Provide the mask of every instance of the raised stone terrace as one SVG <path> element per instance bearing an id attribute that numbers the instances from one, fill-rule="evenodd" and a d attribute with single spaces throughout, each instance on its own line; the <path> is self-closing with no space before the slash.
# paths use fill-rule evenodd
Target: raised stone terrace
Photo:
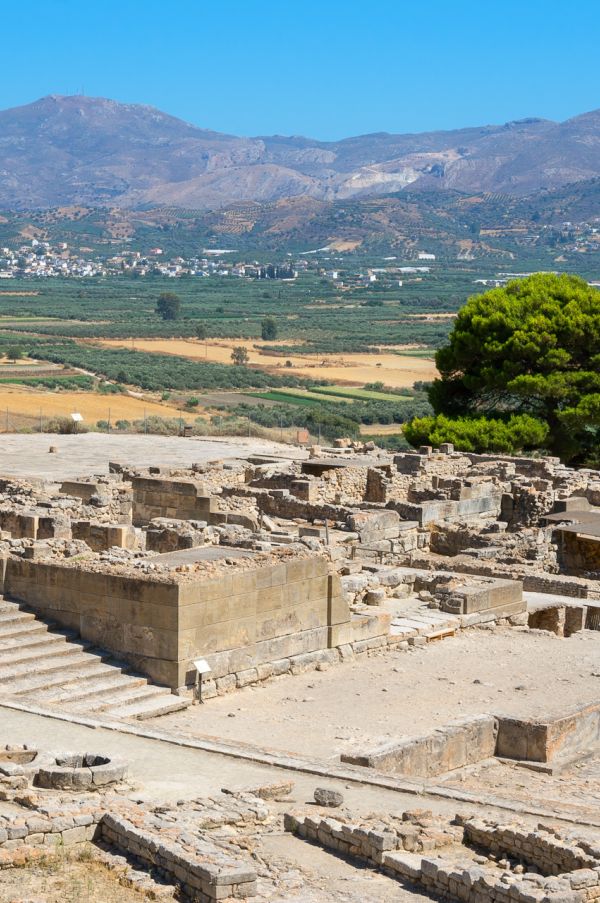
<path id="1" fill-rule="evenodd" d="M 370 444 L 338 441 L 333 448 L 287 449 L 235 445 L 208 461 L 191 439 L 184 456 L 144 458 L 136 453 L 108 456 L 98 468 L 53 467 L 39 480 L 13 467 L 0 481 L 0 898 L 16 902 L 25 886 L 33 899 L 43 880 L 51 903 L 48 856 L 59 850 L 73 876 L 89 860 L 104 903 L 116 874 L 120 893 L 135 886 L 150 899 L 211 901 L 247 898 L 274 903 L 414 903 L 421 900 L 467 900 L 473 903 L 579 903 L 600 898 L 600 655 L 600 471 L 570 469 L 555 459 L 461 454 L 450 446 L 391 456 Z"/>

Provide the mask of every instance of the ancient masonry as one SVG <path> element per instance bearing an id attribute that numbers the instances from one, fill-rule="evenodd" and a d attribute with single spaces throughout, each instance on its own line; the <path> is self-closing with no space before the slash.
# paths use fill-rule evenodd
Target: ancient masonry
<path id="1" fill-rule="evenodd" d="M 376 656 L 414 650 L 467 631 L 498 625 L 507 632 L 548 631 L 560 638 L 600 629 L 600 471 L 570 469 L 553 458 L 517 458 L 456 453 L 451 446 L 391 456 L 372 446 L 339 441 L 334 448 L 312 448 L 306 458 L 255 457 L 177 469 L 129 469 L 113 461 L 108 473 L 58 484 L 0 479 L 0 699 L 57 714 L 64 712 L 133 731 L 132 720 L 158 717 L 254 684 Z M 0 751 L 0 871 L 31 862 L 55 848 L 88 844 L 146 889 L 157 878 L 182 898 L 204 902 L 245 897 L 270 900 L 279 877 L 265 865 L 261 872 L 248 852 L 258 836 L 284 831 L 424 892 L 473 903 L 579 903 L 600 898 L 600 844 L 578 832 L 461 812 L 454 820 L 423 810 L 360 817 L 344 808 L 332 819 L 326 809 L 344 805 L 339 793 L 321 788 L 307 811 L 280 803 L 290 788 L 252 788 L 220 797 L 147 807 L 128 786 L 127 765 L 101 752 L 8 748 Z M 504 762 L 550 776 L 596 755 L 600 746 L 600 700 L 573 710 L 534 719 L 511 717 L 495 709 L 451 720 L 430 733 L 356 745 L 334 765 L 348 780 L 411 781 L 415 793 L 452 773 Z"/>
<path id="2" fill-rule="evenodd" d="M 45 486 L 19 480 L 1 481 L 0 523 L 3 602 L 0 617 L 0 688 L 14 694 L 35 695 L 38 700 L 84 702 L 87 710 L 110 708 L 118 714 L 147 716 L 162 712 L 167 701 L 162 686 L 185 698 L 195 683 L 194 661 L 204 657 L 212 671 L 203 686 L 204 698 L 287 672 L 328 664 L 380 647 L 427 642 L 486 621 L 502 620 L 567 634 L 600 625 L 600 472 L 567 469 L 554 459 L 514 459 L 458 454 L 449 447 L 390 457 L 371 449 L 312 449 L 311 457 L 301 462 L 259 458 L 174 472 L 131 472 L 113 463 L 110 476 Z M 556 603 L 526 610 L 522 589 L 561 597 Z M 82 697 L 65 692 L 65 668 L 71 669 Z M 38 666 L 34 680 L 26 663 L 34 657 Z"/>

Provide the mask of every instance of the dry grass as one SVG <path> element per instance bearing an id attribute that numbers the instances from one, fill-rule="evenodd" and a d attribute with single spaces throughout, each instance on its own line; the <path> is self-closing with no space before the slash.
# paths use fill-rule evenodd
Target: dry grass
<path id="1" fill-rule="evenodd" d="M 206 342 L 197 340 L 175 339 L 135 339 L 135 349 L 144 351 L 183 356 L 193 360 L 204 360 L 230 364 L 232 348 L 242 345 L 249 352 L 249 363 L 269 372 L 280 374 L 292 374 L 304 377 L 329 380 L 336 383 L 362 386 L 367 383 L 379 381 L 390 387 L 399 388 L 412 386 L 415 381 L 433 379 L 437 372 L 433 360 L 383 351 L 378 354 L 363 354 L 359 353 L 314 355 L 298 355 L 293 353 L 294 343 L 285 343 L 278 340 L 272 343 L 249 340 L 210 339 Z M 290 352 L 285 358 L 269 354 L 269 346 L 289 344 Z M 102 344 L 111 347 L 132 348 L 131 340 L 104 340 Z M 293 366 L 291 370 L 285 366 L 286 360 L 290 360 Z"/>
<path id="2" fill-rule="evenodd" d="M 10 416 L 17 414 L 38 417 L 42 413 L 43 418 L 67 416 L 75 412 L 81 413 L 85 422 L 94 424 L 99 420 L 107 420 L 110 412 L 111 421 L 143 419 L 145 415 L 169 418 L 182 416 L 185 421 L 190 420 L 190 416 L 167 404 L 135 398 L 125 395 L 104 395 L 92 392 L 51 392 L 15 386 L 14 388 L 0 390 L 0 422 L 7 409 Z"/>
<path id="3" fill-rule="evenodd" d="M 402 424 L 361 424 L 360 429 L 361 435 L 398 435 L 402 433 Z"/>

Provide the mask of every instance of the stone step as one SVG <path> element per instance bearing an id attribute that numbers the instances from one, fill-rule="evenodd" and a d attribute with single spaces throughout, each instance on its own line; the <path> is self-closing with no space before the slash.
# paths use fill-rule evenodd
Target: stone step
<path id="1" fill-rule="evenodd" d="M 11 624 L 14 622 L 25 622 L 35 620 L 35 615 L 30 612 L 21 611 L 21 610 L 17 608 L 9 611 L 0 612 L 0 625 Z"/>
<path id="2" fill-rule="evenodd" d="M 116 718 L 133 718 L 139 720 L 143 720 L 167 714 L 185 709 L 190 705 L 190 700 L 175 696 L 165 691 L 165 693 L 141 703 L 129 705 L 107 710 L 107 713 Z"/>
<path id="3" fill-rule="evenodd" d="M 19 603 L 15 602 L 8 601 L 3 598 L 0 598 L 0 612 L 10 611 L 11 610 L 18 609 L 20 605 Z"/>
<path id="4" fill-rule="evenodd" d="M 65 643 L 68 639 L 65 635 L 46 633 L 34 633 L 36 632 L 6 639 L 0 638 L 0 662 L 1 664 L 3 654 L 8 653 L 37 648 L 41 649 Z"/>
<path id="5" fill-rule="evenodd" d="M 74 712 L 85 710 L 92 712 L 100 712 L 112 708 L 133 704 L 158 695 L 163 696 L 165 692 L 164 688 L 157 687 L 146 682 L 141 682 L 134 686 L 126 685 L 113 687 L 113 692 L 97 698 L 95 695 L 84 701 L 73 705 L 69 705 L 69 710 Z"/>
<path id="6" fill-rule="evenodd" d="M 11 673 L 16 673 L 13 667 L 26 663 L 35 663 L 36 670 L 39 670 L 38 665 L 43 667 L 47 658 L 66 657 L 85 651 L 86 645 L 70 643 L 63 637 L 55 637 L 49 633 L 44 643 L 37 646 L 23 648 L 19 646 L 11 649 L 0 649 L 0 675 L 11 669 Z"/>
<path id="7" fill-rule="evenodd" d="M 144 676 L 126 674 L 127 666 L 104 655 L 90 651 L 90 644 L 80 640 L 75 633 L 54 623 L 39 620 L 35 613 L 21 607 L 20 603 L 0 598 L 0 693 L 16 696 L 34 705 L 60 706 L 64 710 L 79 714 L 94 713 L 99 716 L 105 713 L 112 717 L 147 719 L 183 709 L 190 704 L 189 700 L 174 696 L 168 689 L 150 684 Z"/>
<path id="8" fill-rule="evenodd" d="M 36 620 L 21 623 L 21 622 L 10 624 L 0 625 L 0 639 L 5 639 L 15 637 L 23 636 L 27 634 L 39 634 L 48 632 L 48 625 L 43 622 Z"/>
<path id="9" fill-rule="evenodd" d="M 107 670 L 97 674 L 92 674 L 83 680 L 65 681 L 61 684 L 38 692 L 36 696 L 39 702 L 57 704 L 78 703 L 88 699 L 94 699 L 109 696 L 117 690 L 126 687 L 138 686 L 147 684 L 147 679 L 142 677 L 129 677 L 113 666 L 107 665 Z"/>
<path id="10" fill-rule="evenodd" d="M 32 674 L 32 668 L 38 676 L 48 675 L 56 671 L 66 671 L 98 660 L 82 651 L 80 647 L 67 645 L 63 651 L 57 652 L 49 650 L 47 654 L 41 653 L 34 665 L 31 661 L 26 662 L 10 667 L 0 667 L 0 689 L 8 689 L 13 682 L 19 678 Z"/>
<path id="11" fill-rule="evenodd" d="M 24 643 L 14 643 L 10 645 L 3 645 L 0 640 L 0 673 L 12 666 L 28 661 L 35 662 L 48 654 L 62 654 L 64 650 L 73 648 L 64 637 L 55 637 L 48 633 L 43 639 L 36 642 L 28 641 Z"/>
<path id="12" fill-rule="evenodd" d="M 5 691 L 11 695 L 26 696 L 31 693 L 35 693 L 30 702 L 36 704 L 38 699 L 38 692 L 55 687 L 62 687 L 83 685 L 89 678 L 107 674 L 115 670 L 113 666 L 107 665 L 90 654 L 76 670 L 60 670 L 47 673 L 24 676 L 7 685 Z M 0 694 L 5 687 L 0 683 Z"/>

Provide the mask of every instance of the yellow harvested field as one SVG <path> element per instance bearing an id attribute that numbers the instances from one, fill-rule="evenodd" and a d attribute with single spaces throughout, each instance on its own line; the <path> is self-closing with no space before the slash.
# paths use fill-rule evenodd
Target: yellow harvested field
<path id="1" fill-rule="evenodd" d="M 396 435 L 402 432 L 402 424 L 361 424 L 360 429 L 361 435 Z"/>
<path id="2" fill-rule="evenodd" d="M 236 346 L 245 346 L 249 355 L 249 363 L 273 373 L 298 375 L 303 377 L 329 380 L 336 383 L 358 385 L 379 381 L 393 388 L 409 387 L 416 381 L 433 379 L 437 373 L 433 359 L 391 353 L 387 350 L 377 354 L 358 353 L 315 355 L 293 354 L 294 343 L 278 341 L 272 343 L 241 340 L 210 339 L 206 342 L 189 339 L 134 339 L 135 350 L 183 356 L 193 360 L 203 360 L 231 364 L 231 350 Z M 276 356 L 268 353 L 270 345 L 290 344 L 290 353 L 284 357 Z M 104 346 L 132 348 L 132 340 L 115 339 L 101 341 Z M 292 362 L 292 369 L 285 367 L 286 359 Z"/>
<path id="3" fill-rule="evenodd" d="M 41 411 L 43 417 L 54 417 L 67 416 L 78 411 L 83 417 L 85 422 L 95 424 L 98 420 L 107 419 L 110 411 L 111 422 L 120 419 L 143 419 L 145 411 L 147 416 L 160 416 L 166 418 L 183 416 L 184 420 L 189 420 L 190 416 L 169 405 L 131 397 L 126 395 L 104 395 L 92 392 L 61 392 L 35 391 L 16 387 L 0 391 L 0 418 L 7 408 L 10 414 L 20 414 L 38 417 Z"/>

